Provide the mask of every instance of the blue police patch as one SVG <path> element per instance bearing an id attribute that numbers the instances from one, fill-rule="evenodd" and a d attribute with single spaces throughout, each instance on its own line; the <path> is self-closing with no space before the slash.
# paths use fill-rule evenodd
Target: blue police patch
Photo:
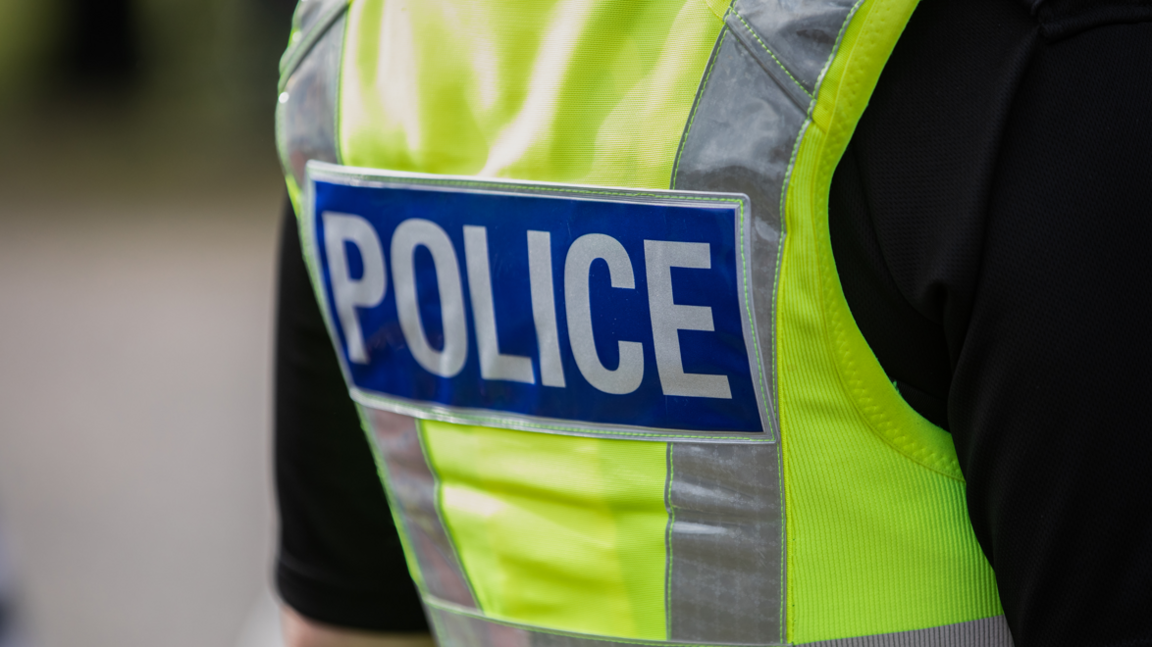
<path id="1" fill-rule="evenodd" d="M 748 275 L 747 199 L 744 195 L 614 189 L 373 171 L 311 162 L 302 234 L 317 287 L 353 396 L 364 403 L 421 417 L 561 433 L 713 436 L 719 432 L 769 440 L 765 369 L 760 362 Z"/>

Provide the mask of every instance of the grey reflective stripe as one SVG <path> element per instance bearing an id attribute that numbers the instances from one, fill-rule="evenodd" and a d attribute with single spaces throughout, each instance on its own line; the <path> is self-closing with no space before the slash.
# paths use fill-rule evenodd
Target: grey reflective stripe
<path id="1" fill-rule="evenodd" d="M 634 647 L 638 645 L 660 646 L 677 643 L 636 640 L 615 640 L 611 638 L 562 632 L 545 631 L 517 624 L 496 622 L 441 604 L 434 600 L 426 600 L 426 609 L 440 647 Z"/>
<path id="2" fill-rule="evenodd" d="M 769 78 L 755 57 L 726 28 L 720 36 L 683 141 L 673 180 L 673 187 L 682 190 L 740 192 L 750 197 L 751 227 L 751 268 L 753 303 L 757 322 L 773 322 L 779 252 L 783 228 L 780 210 L 782 192 L 799 132 L 805 122 L 805 113 Z M 774 325 L 757 325 L 758 342 L 764 365 L 774 368 Z M 768 387 L 770 419 L 776 424 L 775 371 L 771 369 Z"/>
<path id="3" fill-rule="evenodd" d="M 282 90 L 288 75 L 292 73 L 303 57 L 307 55 L 309 50 L 331 25 L 348 8 L 348 0 L 302 0 L 298 3 L 293 17 L 290 43 L 281 58 L 279 68 L 281 76 L 280 89 Z"/>
<path id="4" fill-rule="evenodd" d="M 783 643 L 783 514 L 779 475 L 779 444 L 739 445 L 676 443 L 669 445 L 669 485 L 667 494 L 670 516 L 668 547 L 668 636 L 671 641 L 763 645 Z"/>
<path id="5" fill-rule="evenodd" d="M 514 624 L 495 622 L 429 599 L 425 607 L 441 647 L 624 647 L 638 645 L 700 645 L 679 640 L 660 642 L 633 640 L 616 641 L 609 638 L 560 632 L 546 632 Z M 932 628 L 871 636 L 847 638 L 805 644 L 806 647 L 1012 647 L 1012 640 L 1003 615 L 979 620 Z M 712 640 L 707 645 L 746 644 Z"/>
<path id="6" fill-rule="evenodd" d="M 755 31 L 744 17 L 734 11 L 729 11 L 725 18 L 728 33 L 734 35 L 761 67 L 775 83 L 779 92 L 788 97 L 799 109 L 805 114 L 814 96 L 810 88 L 806 87 L 786 68 L 775 54 Z"/>
<path id="7" fill-rule="evenodd" d="M 463 607 L 476 608 L 475 601 L 437 508 L 437 481 L 427 462 L 415 419 L 386 411 L 365 408 L 370 427 L 387 471 L 392 504 L 408 538 L 408 547 L 413 553 L 419 568 L 424 592 Z"/>
<path id="8" fill-rule="evenodd" d="M 339 69 L 344 36 L 345 15 L 341 14 L 327 29 L 287 79 L 279 99 L 276 116 L 277 143 L 285 173 L 293 177 L 300 188 L 305 187 L 305 165 L 308 160 L 317 160 L 335 163 L 338 159 L 336 140 L 336 117 Z"/>
<path id="9" fill-rule="evenodd" d="M 918 630 L 870 636 L 831 640 L 806 644 L 812 647 L 1013 647 L 1013 640 L 1003 615 L 966 622 Z"/>
<path id="10" fill-rule="evenodd" d="M 774 322 L 779 258 L 785 233 L 783 213 L 787 184 L 796 150 L 819 84 L 859 0 L 736 0 L 725 15 L 725 23 L 699 89 L 673 170 L 672 189 L 740 193 L 749 196 L 752 236 L 751 268 L 753 300 L 757 322 Z M 668 503 L 673 516 L 669 529 L 668 627 L 670 640 L 716 643 L 775 644 L 783 642 L 785 622 L 785 566 L 784 517 L 779 447 L 684 444 L 670 448 Z M 765 366 L 775 367 L 774 324 L 756 327 Z M 776 377 L 773 369 L 770 387 L 770 418 L 779 429 L 776 405 Z"/>

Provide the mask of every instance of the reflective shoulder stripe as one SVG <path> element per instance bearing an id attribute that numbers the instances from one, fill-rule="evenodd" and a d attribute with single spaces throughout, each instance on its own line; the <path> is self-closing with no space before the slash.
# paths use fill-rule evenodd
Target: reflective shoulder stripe
<path id="1" fill-rule="evenodd" d="M 494 622 L 453 606 L 433 600 L 426 606 L 430 620 L 442 644 L 458 647 L 624 647 L 639 645 L 680 645 L 686 647 L 703 647 L 702 643 L 683 641 L 654 642 L 650 641 L 616 640 L 563 632 L 548 632 L 509 623 Z M 804 647 L 1013 647 L 1013 641 L 1003 615 L 955 624 L 918 630 L 806 643 Z M 712 643 L 707 644 L 747 644 L 743 643 Z"/>
<path id="2" fill-rule="evenodd" d="M 339 159 L 336 144 L 336 116 L 340 62 L 343 45 L 347 3 L 343 1 L 307 0 L 297 12 L 298 20 L 305 5 L 312 8 L 305 21 L 306 34 L 291 45 L 285 55 L 276 115 L 276 129 L 277 143 L 291 198 L 299 214 L 301 189 L 304 185 L 306 163 L 311 159 L 334 163 Z"/>
<path id="3" fill-rule="evenodd" d="M 349 0 L 301 0 L 297 6 L 293 18 L 289 44 L 280 60 L 280 80 L 279 89 L 283 90 L 288 78 L 313 46 L 328 30 L 335 20 L 347 10 Z"/>

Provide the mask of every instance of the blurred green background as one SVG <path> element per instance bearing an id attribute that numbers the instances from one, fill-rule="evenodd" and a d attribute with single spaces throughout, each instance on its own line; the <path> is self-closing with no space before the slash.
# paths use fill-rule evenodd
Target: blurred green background
<path id="1" fill-rule="evenodd" d="M 266 161 L 272 145 L 272 116 L 277 69 L 295 2 L 287 0 L 0 0 L 0 139 L 8 177 L 17 187 L 38 164 L 85 169 L 77 180 L 99 186 L 120 181 L 127 170 L 144 175 L 150 189 L 167 190 L 182 182 L 179 174 L 217 171 L 214 177 L 224 182 L 249 165 Z M 160 156 L 169 162 L 160 169 L 153 162 Z"/>
<path id="2" fill-rule="evenodd" d="M 274 148 L 273 120 L 278 60 L 286 40 L 295 0 L 0 0 L 0 527 L 15 570 L 18 617 L 32 647 L 208 647 L 272 647 L 277 644 L 276 612 L 269 584 L 275 532 L 270 467 L 270 384 L 275 251 L 284 191 Z"/>

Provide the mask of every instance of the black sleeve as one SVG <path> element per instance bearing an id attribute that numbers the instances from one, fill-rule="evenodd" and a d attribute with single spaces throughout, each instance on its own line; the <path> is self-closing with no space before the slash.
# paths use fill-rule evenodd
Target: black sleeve
<path id="1" fill-rule="evenodd" d="M 973 524 L 992 561 L 1020 645 L 1152 645 L 1152 419 L 1147 408 L 1152 391 L 1152 45 L 1152 22 L 1095 29 L 1037 51 L 1008 123 L 989 204 L 985 240 L 968 328 L 957 362 L 950 398 L 957 449 L 969 480 L 968 492 Z"/>
<path id="2" fill-rule="evenodd" d="M 307 275 L 291 206 L 287 206 L 282 228 L 279 268 L 275 382 L 275 467 L 281 528 L 276 578 L 281 598 L 301 615 L 324 623 L 368 631 L 409 632 L 429 630 L 409 572 L 367 441 L 346 388 Z"/>
<path id="3" fill-rule="evenodd" d="M 977 538 L 995 570 L 1001 598 L 1017 647 L 1152 645 L 1152 420 L 1146 406 L 1152 391 L 1152 115 L 1152 6 L 1145 2 L 1089 4 L 1081 0 L 1046 1 L 1032 14 L 1020 3 L 980 0 L 922 2 L 896 49 L 834 180 L 830 203 L 833 246 L 849 306 L 881 363 L 912 406 L 952 431 L 967 485 L 969 511 Z"/>

